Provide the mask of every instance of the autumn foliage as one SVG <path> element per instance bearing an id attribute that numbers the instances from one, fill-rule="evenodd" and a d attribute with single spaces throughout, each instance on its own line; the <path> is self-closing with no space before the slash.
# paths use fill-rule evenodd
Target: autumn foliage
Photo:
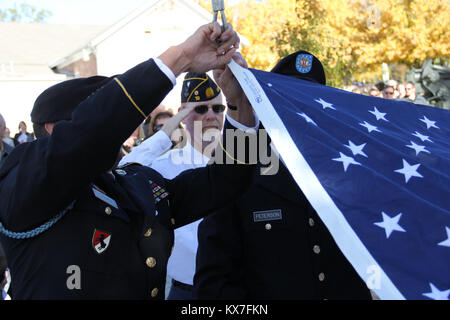
<path id="1" fill-rule="evenodd" d="M 321 60 L 325 67 L 329 85 L 341 85 L 345 79 L 361 80 L 379 73 L 382 63 L 400 63 L 418 66 L 427 59 L 450 58 L 450 2 L 446 0 L 262 0 L 243 0 L 229 6 L 225 0 L 227 17 L 239 33 L 249 41 L 248 45 L 242 47 L 241 51 L 250 67 L 266 70 L 270 70 L 279 58 L 289 53 L 302 49 L 312 52 Z M 211 11 L 211 2 L 206 0 L 197 0 L 201 5 Z"/>

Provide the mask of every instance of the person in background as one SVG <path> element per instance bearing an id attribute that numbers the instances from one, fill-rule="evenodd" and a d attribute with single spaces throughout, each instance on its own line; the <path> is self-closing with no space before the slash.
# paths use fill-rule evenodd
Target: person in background
<path id="1" fill-rule="evenodd" d="M 221 90 L 213 80 L 205 73 L 187 73 L 184 78 L 181 95 L 181 106 L 177 115 L 167 121 L 160 131 L 145 141 L 129 155 L 122 159 L 121 164 L 128 162 L 137 162 L 151 167 L 167 178 L 173 178 L 190 169 L 204 167 L 209 161 L 211 157 L 211 152 L 216 146 L 219 141 L 218 137 L 223 127 L 225 106 L 223 104 L 223 98 Z M 197 229 L 201 219 L 175 230 L 175 242 L 174 249 L 168 263 L 168 277 L 171 281 L 171 285 L 167 300 L 194 300 L 192 293 L 193 278 L 195 270 L 195 263 L 197 248 Z M 154 160 L 155 149 L 160 153 L 169 149 L 171 143 L 169 137 L 179 121 L 185 125 L 188 138 L 185 146 L 179 149 L 173 149 Z M 216 137 L 212 142 L 210 136 Z"/>
<path id="2" fill-rule="evenodd" d="M 405 98 L 401 99 L 404 101 L 408 101 L 412 102 L 416 104 L 429 105 L 428 101 L 422 96 L 417 94 L 416 89 L 416 88 L 413 82 L 407 82 L 405 86 L 406 94 Z"/>
<path id="3" fill-rule="evenodd" d="M 9 128 L 6 127 L 4 132 L 3 141 L 4 142 L 10 145 L 10 146 L 14 147 L 14 141 L 11 137 L 10 135 L 10 131 Z"/>
<path id="4" fill-rule="evenodd" d="M 397 86 L 397 89 L 398 95 L 397 99 L 401 99 L 405 98 L 406 94 L 406 91 L 405 84 L 401 82 L 399 82 Z"/>
<path id="5" fill-rule="evenodd" d="M 166 111 L 161 111 L 157 113 L 153 116 L 151 120 L 148 128 L 148 132 L 149 136 L 151 136 L 159 131 L 163 126 L 166 121 L 172 117 L 173 117 L 173 113 L 169 110 L 164 110 Z"/>
<path id="6" fill-rule="evenodd" d="M 383 98 L 388 99 L 394 99 L 395 91 L 394 87 L 389 85 L 386 85 L 382 92 Z"/>
<path id="7" fill-rule="evenodd" d="M 14 147 L 9 144 L 4 142 L 3 140 L 4 139 L 0 140 L 0 168 L 6 158 L 12 151 Z M 6 123 L 2 115 L 0 113 L 0 137 L 5 137 Z"/>
<path id="8" fill-rule="evenodd" d="M 3 289 L 6 284 L 5 271 L 7 267 L 7 263 L 6 256 L 0 242 L 0 288 L 3 293 Z M 11 153 L 15 146 L 11 146 L 2 139 L 0 142 L 0 169 L 9 154 Z M 6 123 L 2 115 L 0 113 L 0 137 L 5 137 Z"/>
<path id="9" fill-rule="evenodd" d="M 352 92 L 358 94 L 362 94 L 362 92 L 361 88 L 357 86 L 356 88 L 352 89 Z"/>
<path id="10" fill-rule="evenodd" d="M 25 122 L 23 121 L 22 120 L 19 124 L 18 129 L 20 131 L 16 134 L 15 135 L 13 139 L 14 141 L 14 145 L 16 146 L 23 143 L 32 141 L 34 140 L 34 136 L 33 133 L 31 133 L 27 132 L 27 126 Z"/>
<path id="11" fill-rule="evenodd" d="M 371 87 L 369 90 L 368 95 L 369 93 L 369 96 L 377 97 L 381 97 L 381 94 L 379 90 L 375 87 Z"/>

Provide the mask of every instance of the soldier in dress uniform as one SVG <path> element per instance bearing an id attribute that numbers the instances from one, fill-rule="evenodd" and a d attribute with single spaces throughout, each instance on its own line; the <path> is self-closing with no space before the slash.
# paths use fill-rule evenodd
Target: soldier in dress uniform
<path id="1" fill-rule="evenodd" d="M 150 168 L 135 164 L 114 168 L 121 145 L 173 87 L 178 75 L 185 71 L 202 72 L 228 63 L 239 44 L 239 38 L 230 26 L 223 34 L 218 23 L 211 23 L 200 28 L 187 40 L 180 45 L 171 47 L 157 58 L 146 61 L 120 75 L 110 78 L 98 76 L 65 81 L 44 91 L 36 101 L 31 114 L 38 140 L 17 146 L 0 169 L 0 239 L 6 254 L 12 278 L 11 293 L 14 299 L 163 299 L 166 275 L 166 267 L 173 243 L 173 229 L 186 224 L 225 204 L 230 199 L 243 191 L 251 176 L 251 166 L 213 164 L 197 170 L 189 170 L 172 180 L 167 180 Z M 222 40 L 221 46 L 214 40 L 218 37 Z"/>
<path id="2" fill-rule="evenodd" d="M 283 163 L 281 161 L 277 172 L 268 168 L 263 168 L 266 175 L 260 174 L 262 165 L 255 169 L 253 184 L 245 194 L 228 206 L 203 219 L 198 228 L 198 244 L 196 273 L 194 279 L 194 292 L 199 299 L 370 299 L 371 295 L 366 285 L 340 251 L 327 229 L 300 189 Z M 321 62 L 313 55 L 304 51 L 298 51 L 280 60 L 271 72 L 278 73 L 326 85 L 325 75 Z M 242 123 L 248 126 L 253 126 L 256 120 L 248 101 L 228 68 L 215 72 L 215 78 L 233 108 L 229 108 L 228 113 L 234 119 L 249 119 L 250 123 Z"/>

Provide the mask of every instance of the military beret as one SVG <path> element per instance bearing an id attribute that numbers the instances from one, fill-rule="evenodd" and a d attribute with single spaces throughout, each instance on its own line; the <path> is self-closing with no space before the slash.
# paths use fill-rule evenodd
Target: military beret
<path id="1" fill-rule="evenodd" d="M 68 80 L 57 84 L 47 89 L 39 95 L 34 104 L 31 114 L 31 119 L 33 123 L 41 124 L 55 122 L 62 120 L 70 120 L 72 116 L 72 113 L 77 106 L 90 95 L 110 81 L 113 78 L 109 78 L 101 76 L 94 76 L 87 78 L 80 78 Z"/>
<path id="2" fill-rule="evenodd" d="M 314 82 L 325 85 L 326 81 L 325 73 L 323 67 L 321 63 L 315 56 L 310 53 L 306 51 L 300 50 L 285 57 L 280 60 L 271 71 L 272 72 L 281 74 L 305 80 Z"/>
<path id="3" fill-rule="evenodd" d="M 213 80 L 205 73 L 187 73 L 183 81 L 182 89 L 181 94 L 181 102 L 195 102 L 211 100 L 220 94 L 221 90 Z"/>

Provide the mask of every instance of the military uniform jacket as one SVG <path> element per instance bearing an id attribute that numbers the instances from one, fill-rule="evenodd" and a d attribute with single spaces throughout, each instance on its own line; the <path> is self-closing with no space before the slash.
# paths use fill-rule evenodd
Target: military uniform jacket
<path id="1" fill-rule="evenodd" d="M 274 175 L 260 175 L 260 167 L 255 172 L 254 183 L 245 194 L 231 205 L 203 219 L 198 230 L 199 244 L 197 254 L 196 274 L 194 278 L 194 290 L 199 299 L 371 299 L 370 293 L 366 286 L 340 251 L 323 223 L 310 205 L 284 165 L 281 161 L 278 173 Z"/>
<path id="2" fill-rule="evenodd" d="M 193 221 L 221 206 L 233 196 L 242 191 L 251 176 L 248 166 L 227 166 L 213 165 L 196 170 L 186 171 L 173 180 L 167 180 L 150 168 L 132 164 L 108 172 L 115 162 L 122 143 L 160 102 L 173 86 L 171 82 L 153 61 L 149 60 L 115 78 L 79 105 L 73 113 L 71 122 L 63 121 L 55 125 L 52 135 L 16 147 L 0 170 L 0 221 L 6 229 L 16 232 L 32 230 L 55 216 L 74 202 L 74 207 L 50 228 L 37 236 L 26 239 L 15 239 L 1 234 L 0 239 L 6 254 L 12 278 L 12 299 L 164 299 L 166 267 L 173 243 L 173 229 Z M 185 212 L 196 213 L 196 216 L 188 216 Z"/>

